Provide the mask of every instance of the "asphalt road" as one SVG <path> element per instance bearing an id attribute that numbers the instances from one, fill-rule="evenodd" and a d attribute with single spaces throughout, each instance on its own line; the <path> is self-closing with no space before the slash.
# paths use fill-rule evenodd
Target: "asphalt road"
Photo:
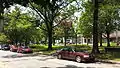
<path id="1" fill-rule="evenodd" d="M 74 61 L 66 60 L 62 60 L 64 59 L 60 60 L 55 58 L 51 56 L 42 55 L 36 56 L 30 56 L 30 53 L 29 56 L 26 56 L 26 54 L 17 53 L 8 51 L 4 51 L 0 50 L 0 68 L 120 68 L 120 64 L 111 64 L 98 62 L 94 63 L 78 63 Z"/>

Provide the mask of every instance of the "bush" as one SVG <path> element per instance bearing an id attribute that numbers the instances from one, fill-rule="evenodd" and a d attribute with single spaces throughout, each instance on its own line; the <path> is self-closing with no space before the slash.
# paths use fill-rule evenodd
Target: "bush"
<path id="1" fill-rule="evenodd" d="M 112 54 L 108 53 L 106 54 L 100 54 L 96 55 L 96 58 L 101 59 L 113 59 L 113 58 Z"/>
<path id="2" fill-rule="evenodd" d="M 0 33 L 0 42 L 3 43 L 7 43 L 7 39 L 8 40 L 6 35 L 2 33 Z"/>

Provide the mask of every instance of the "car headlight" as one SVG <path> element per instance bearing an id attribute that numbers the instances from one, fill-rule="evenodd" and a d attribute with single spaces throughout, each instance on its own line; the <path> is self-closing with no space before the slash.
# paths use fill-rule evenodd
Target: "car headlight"
<path id="1" fill-rule="evenodd" d="M 89 55 L 85 55 L 82 57 L 87 58 L 89 57 Z"/>

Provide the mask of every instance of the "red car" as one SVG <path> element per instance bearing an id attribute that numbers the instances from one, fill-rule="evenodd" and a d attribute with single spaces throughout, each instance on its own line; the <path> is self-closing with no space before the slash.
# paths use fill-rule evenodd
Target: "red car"
<path id="1" fill-rule="evenodd" d="M 15 52 L 17 51 L 18 47 L 17 45 L 10 45 L 10 51 Z"/>
<path id="2" fill-rule="evenodd" d="M 62 58 L 75 60 L 75 61 L 79 62 L 86 61 L 94 61 L 95 59 L 96 58 L 92 55 L 84 52 L 80 52 L 76 51 L 72 48 L 71 47 L 67 47 L 65 48 L 64 48 L 56 52 L 57 58 L 60 59 Z"/>
<path id="3" fill-rule="evenodd" d="M 32 53 L 32 49 L 27 46 L 18 46 L 17 52 L 20 53 Z"/>

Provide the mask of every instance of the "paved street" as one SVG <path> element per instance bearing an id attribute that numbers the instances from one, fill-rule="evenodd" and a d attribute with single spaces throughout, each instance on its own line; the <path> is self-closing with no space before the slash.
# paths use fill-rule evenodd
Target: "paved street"
<path id="1" fill-rule="evenodd" d="M 110 64 L 98 62 L 94 63 L 78 63 L 74 61 L 64 60 L 60 60 L 55 58 L 51 56 L 39 55 L 41 56 L 26 56 L 25 54 L 17 53 L 6 51 L 1 51 L 0 49 L 0 68 L 120 68 L 120 64 Z"/>

